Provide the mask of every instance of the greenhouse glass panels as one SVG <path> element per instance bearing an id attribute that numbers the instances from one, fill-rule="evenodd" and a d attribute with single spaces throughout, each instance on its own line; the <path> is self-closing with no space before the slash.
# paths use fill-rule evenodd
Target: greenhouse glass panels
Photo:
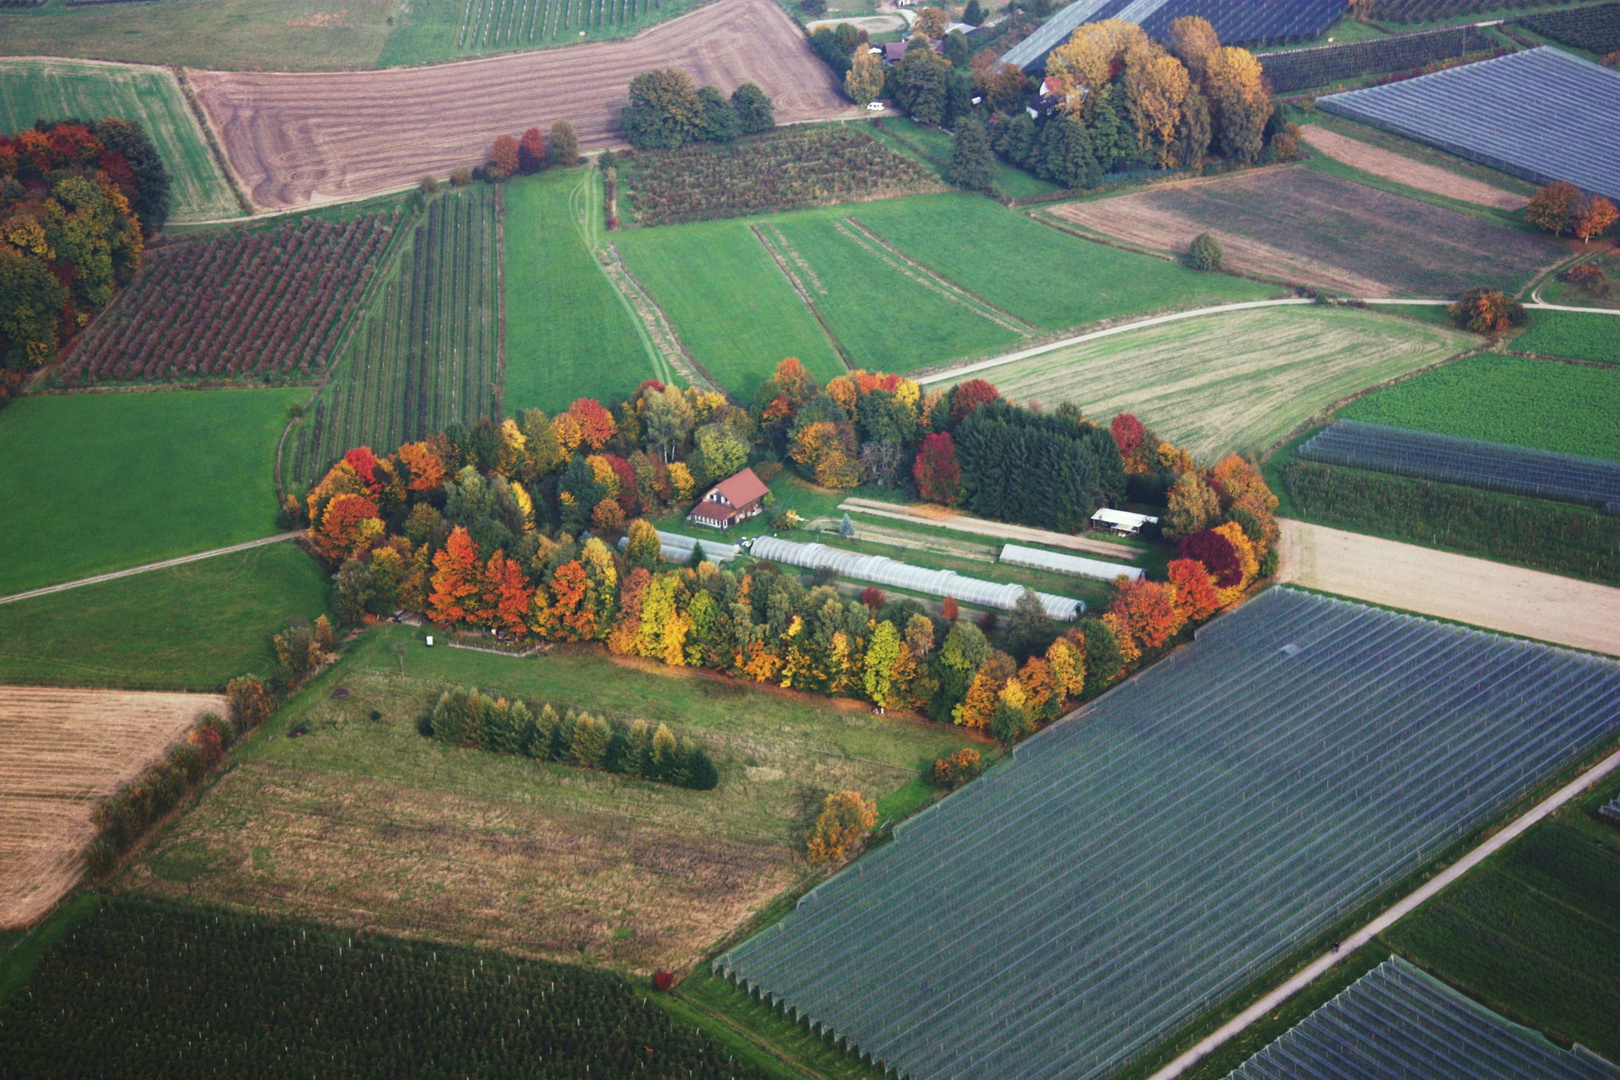
<path id="1" fill-rule="evenodd" d="M 1325 111 L 1439 146 L 1446 150 L 1540 184 L 1563 179 L 1589 191 L 1620 199 L 1620 74 L 1555 48 L 1544 46 L 1405 80 L 1318 98 L 1318 105 Z"/>
<path id="2" fill-rule="evenodd" d="M 1089 1080 L 1107 1075 L 1231 994 L 1460 838 L 1546 776 L 1620 730 L 1620 662 L 1287 589 L 1274 588 L 1198 630 L 1195 642 L 1024 743 L 986 775 L 897 828 L 893 839 L 806 895 L 787 918 L 717 958 L 715 967 L 913 1080 Z"/>
<path id="3" fill-rule="evenodd" d="M 1565 1050 L 1536 1033 L 1507 1020 L 1397 957 L 1381 964 L 1229 1074 L 1228 1080 L 1388 1080 L 1395 1077 L 1428 1080 L 1620 1080 L 1620 1068 L 1589 1053 Z"/>
<path id="4" fill-rule="evenodd" d="M 1315 36 L 1332 26 L 1347 10 L 1347 0 L 1077 0 L 1060 10 L 1001 58 L 1027 71 L 1043 68 L 1048 53 L 1065 42 L 1079 25 L 1114 18 L 1136 23 L 1153 39 L 1163 38 L 1173 20 L 1187 15 L 1208 18 L 1223 44 L 1237 44 Z"/>
<path id="5" fill-rule="evenodd" d="M 717 563 L 725 563 L 735 558 L 740 549 L 734 545 L 667 532 L 660 530 L 656 532 L 660 540 L 662 557 L 668 562 L 685 563 L 690 559 L 695 545 L 701 542 L 706 560 Z M 629 537 L 621 537 L 618 546 L 620 551 L 626 550 Z"/>
<path id="6" fill-rule="evenodd" d="M 1122 576 L 1134 581 L 1142 578 L 1144 572 L 1139 568 L 1076 556 L 1049 552 L 1044 550 L 1006 543 L 1002 549 L 1000 561 L 1007 564 L 1037 568 L 1107 581 L 1111 581 Z"/>
<path id="7" fill-rule="evenodd" d="M 771 537 L 762 537 L 752 543 L 751 554 L 756 558 L 803 568 L 835 570 L 842 577 L 927 595 L 952 598 L 974 606 L 1013 610 L 1026 589 L 1023 585 L 998 583 L 964 576 L 949 570 L 937 570 L 905 564 L 883 556 L 872 556 L 815 543 L 802 543 Z M 1058 621 L 1072 621 L 1085 611 L 1085 603 L 1075 599 L 1035 591 L 1046 615 Z"/>
<path id="8" fill-rule="evenodd" d="M 1383 425 L 1341 420 L 1335 422 L 1299 447 L 1298 456 L 1307 460 L 1471 485 L 1545 498 L 1594 504 L 1620 510 L 1620 463 Z"/>

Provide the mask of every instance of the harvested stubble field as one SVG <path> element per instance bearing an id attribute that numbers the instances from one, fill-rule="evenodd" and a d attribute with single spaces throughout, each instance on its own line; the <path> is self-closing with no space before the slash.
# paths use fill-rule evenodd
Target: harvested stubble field
<path id="1" fill-rule="evenodd" d="M 6 748 L 0 767 L 0 859 L 0 930 L 26 926 L 48 910 L 79 878 L 82 850 L 97 832 L 90 820 L 97 799 L 110 794 L 164 752 L 206 711 L 224 713 L 225 699 L 211 695 L 51 689 L 22 686 L 0 686 L 0 744 Z"/>
<path id="2" fill-rule="evenodd" d="M 443 65 L 372 72 L 279 74 L 197 71 L 190 78 L 253 202 L 265 208 L 300 206 L 404 186 L 425 172 L 443 176 L 452 168 L 482 163 L 494 136 L 565 118 L 573 124 L 583 149 L 597 149 L 622 142 L 616 121 L 633 75 L 654 67 L 682 67 L 700 84 L 711 84 L 728 93 L 743 82 L 755 82 L 774 100 L 778 123 L 842 115 L 851 110 L 830 70 L 812 54 L 793 20 L 771 0 L 721 0 L 631 39 Z"/>
<path id="3" fill-rule="evenodd" d="M 241 211 L 173 75 L 169 71 L 87 61 L 30 58 L 0 61 L 0 131 L 8 133 L 32 126 L 36 120 L 100 119 L 112 116 L 139 121 L 155 145 L 171 176 L 171 219 L 178 221 L 235 216 Z M 22 16 L 8 15 L 0 41 L 12 32 Z"/>
<path id="4" fill-rule="evenodd" d="M 1071 399 L 1088 415 L 1104 423 L 1118 412 L 1131 412 L 1171 441 L 1187 446 L 1200 460 L 1212 461 L 1233 451 L 1266 449 L 1319 411 L 1363 389 L 1438 361 L 1472 347 L 1477 339 L 1458 331 L 1360 310 L 1309 305 L 1239 311 L 1154 326 L 1061 349 L 977 373 L 1017 401 L 1038 401 L 1049 408 Z"/>
<path id="5" fill-rule="evenodd" d="M 140 273 L 112 307 L 85 332 L 60 371 L 68 385 L 118 381 L 253 377 L 274 374 L 307 377 L 324 369 L 399 216 L 397 212 L 360 215 L 339 223 L 310 218 L 269 230 L 230 233 L 216 238 L 165 245 L 150 250 Z"/>
<path id="6" fill-rule="evenodd" d="M 434 199 L 383 289 L 376 291 L 368 314 L 351 341 L 343 363 L 290 438 L 283 476 L 311 483 L 337 458 L 354 446 L 394 447 L 444 429 L 451 422 L 466 423 L 494 414 L 495 389 L 499 374 L 499 260 L 497 226 L 499 192 L 485 184 Z"/>
<path id="7" fill-rule="evenodd" d="M 740 686 L 678 670 L 614 662 L 596 648 L 561 649 L 542 659 L 515 659 L 468 651 L 422 648 L 419 633 L 397 629 L 371 637 L 345 664 L 312 687 L 262 736 L 237 753 L 239 761 L 130 876 L 133 883 L 150 892 L 453 941 L 478 942 L 525 954 L 649 969 L 681 967 L 806 873 L 796 845 L 824 791 L 853 787 L 881 800 L 884 814 L 904 813 L 924 795 L 918 773 L 936 758 L 970 743 L 959 731 L 874 715 L 865 707 Z M 665 722 L 702 740 L 720 765 L 721 783 L 713 792 L 698 792 L 596 772 L 449 747 L 419 735 L 417 721 L 448 683 L 474 684 L 531 700 Z M 340 683 L 351 695 L 330 697 Z"/>
<path id="8" fill-rule="evenodd" d="M 1521 209 L 1529 203 L 1528 197 L 1476 180 L 1346 136 L 1317 124 L 1310 124 L 1301 129 L 1302 138 L 1313 148 L 1339 161 L 1377 176 L 1439 195 L 1509 211 Z"/>
<path id="9" fill-rule="evenodd" d="M 1211 180 L 1163 184 L 1128 195 L 1053 207 L 1051 213 L 1097 233 L 1162 251 L 1181 253 L 1200 232 L 1218 236 L 1230 268 L 1279 280 L 1305 283 L 1356 296 L 1453 296 L 1471 287 L 1485 285 L 1513 292 L 1566 256 L 1552 241 L 1519 233 L 1474 217 L 1357 184 L 1301 166 L 1288 166 Z"/>

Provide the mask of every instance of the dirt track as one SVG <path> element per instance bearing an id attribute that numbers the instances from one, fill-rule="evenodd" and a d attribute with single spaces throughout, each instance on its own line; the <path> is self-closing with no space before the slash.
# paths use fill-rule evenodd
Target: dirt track
<path id="1" fill-rule="evenodd" d="M 1508 210 L 1519 210 L 1528 204 L 1528 198 L 1483 182 L 1461 176 L 1444 169 L 1420 163 L 1400 154 L 1377 147 L 1313 124 L 1301 128 L 1302 138 L 1312 147 L 1335 159 L 1378 176 L 1426 191 L 1482 205 Z"/>
<path id="2" fill-rule="evenodd" d="M 1620 656 L 1620 589 L 1484 560 L 1290 520 L 1281 520 L 1281 566 L 1277 580 L 1362 600 L 1573 647 Z"/>
<path id="3" fill-rule="evenodd" d="M 409 184 L 424 173 L 444 177 L 452 167 L 479 165 L 495 136 L 566 119 L 575 127 L 582 150 L 621 144 L 616 121 L 632 76 L 655 67 L 676 67 L 728 93 L 743 82 L 755 82 L 773 99 L 779 124 L 852 112 L 829 70 L 812 54 L 795 24 L 772 0 L 719 0 L 628 40 L 596 43 L 435 66 L 342 73 L 265 73 L 194 71 L 187 73 L 235 169 L 257 206 L 272 209 L 335 201 Z"/>

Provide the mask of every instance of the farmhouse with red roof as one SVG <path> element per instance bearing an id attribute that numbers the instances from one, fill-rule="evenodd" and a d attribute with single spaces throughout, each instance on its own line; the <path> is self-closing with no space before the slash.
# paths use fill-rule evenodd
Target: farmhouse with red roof
<path id="1" fill-rule="evenodd" d="M 750 467 L 744 469 L 711 488 L 696 505 L 687 520 L 723 530 L 758 514 L 763 510 L 763 499 L 769 490 Z"/>

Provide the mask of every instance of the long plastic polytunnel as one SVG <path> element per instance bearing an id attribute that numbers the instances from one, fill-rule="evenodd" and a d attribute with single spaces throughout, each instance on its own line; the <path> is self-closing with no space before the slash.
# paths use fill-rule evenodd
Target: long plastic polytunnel
<path id="1" fill-rule="evenodd" d="M 865 555 L 816 543 L 804 543 L 763 536 L 752 544 L 751 553 L 756 558 L 809 569 L 831 569 L 846 578 L 934 596 L 955 598 L 959 603 L 1012 611 L 1026 590 L 1023 585 L 998 583 L 957 574 L 953 571 L 918 567 L 881 556 Z M 1034 592 L 1046 614 L 1057 621 L 1072 621 L 1085 611 L 1085 604 L 1080 600 L 1038 592 Z"/>
<path id="2" fill-rule="evenodd" d="M 1133 581 L 1141 579 L 1144 575 L 1143 569 L 1077 556 L 1055 553 L 1014 544 L 1005 544 L 999 560 L 1006 564 L 1036 568 L 1106 581 L 1112 581 L 1121 576 Z"/>
<path id="3" fill-rule="evenodd" d="M 724 563 L 735 558 L 740 549 L 734 545 L 657 530 L 657 534 L 660 540 L 662 557 L 669 562 L 684 563 L 689 560 L 695 546 L 701 542 L 707 562 Z M 624 551 L 628 545 L 628 537 L 620 537 L 619 550 Z"/>

